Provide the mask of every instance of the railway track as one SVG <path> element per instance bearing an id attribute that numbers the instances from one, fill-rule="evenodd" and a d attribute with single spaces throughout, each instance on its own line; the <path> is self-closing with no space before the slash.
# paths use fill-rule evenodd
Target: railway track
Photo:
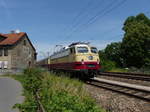
<path id="1" fill-rule="evenodd" d="M 116 77 L 130 79 L 138 80 L 145 81 L 150 81 L 150 76 L 148 73 L 147 75 L 145 74 L 129 73 L 115 72 L 102 72 L 97 75 L 100 75 L 112 77 Z"/>
<path id="2" fill-rule="evenodd" d="M 40 97 L 38 91 L 36 94 L 36 99 L 38 103 L 38 108 L 37 112 L 46 112 L 41 102 L 40 101 Z"/>
<path id="3" fill-rule="evenodd" d="M 102 88 L 116 92 L 130 96 L 150 102 L 150 87 L 135 85 L 137 84 L 132 84 L 121 82 L 108 80 L 99 78 L 94 77 L 96 78 L 91 79 L 89 84 L 93 86 L 99 87 Z"/>

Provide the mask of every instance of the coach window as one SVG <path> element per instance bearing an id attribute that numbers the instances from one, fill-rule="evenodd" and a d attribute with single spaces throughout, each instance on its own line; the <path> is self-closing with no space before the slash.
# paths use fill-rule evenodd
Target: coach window
<path id="1" fill-rule="evenodd" d="M 4 56 L 8 56 L 8 49 L 4 49 Z"/>
<path id="2" fill-rule="evenodd" d="M 0 49 L 0 56 L 4 55 L 3 54 L 3 49 Z"/>

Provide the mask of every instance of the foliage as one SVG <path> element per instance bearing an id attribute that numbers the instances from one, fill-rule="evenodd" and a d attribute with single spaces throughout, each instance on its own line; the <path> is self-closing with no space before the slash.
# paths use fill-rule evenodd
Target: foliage
<path id="1" fill-rule="evenodd" d="M 69 79 L 69 78 L 63 76 L 59 76 L 59 77 L 52 73 L 50 76 L 47 72 L 44 76 L 42 87 L 41 94 L 40 93 L 42 99 L 41 99 L 47 112 L 55 112 L 53 111 L 62 112 L 102 112 L 95 104 L 94 102 L 89 96 L 83 88 L 83 83 L 73 79 Z"/>
<path id="2" fill-rule="evenodd" d="M 41 69 L 30 68 L 29 69 L 25 69 L 23 74 L 16 76 L 15 75 L 15 79 L 19 80 L 22 84 L 24 88 L 24 95 L 26 98 L 24 103 L 22 104 L 17 104 L 13 107 L 15 108 L 19 108 L 21 112 L 36 112 L 38 108 L 38 103 L 36 99 L 35 95 L 39 88 L 41 88 L 42 78 L 42 74 L 44 71 L 39 70 Z"/>
<path id="3" fill-rule="evenodd" d="M 105 47 L 105 52 L 107 59 L 112 60 L 110 61 L 115 61 L 117 65 L 118 66 L 122 66 L 123 62 L 122 63 L 123 60 L 121 54 L 121 42 L 113 42 L 115 43 L 108 44 L 106 48 Z"/>
<path id="4" fill-rule="evenodd" d="M 113 69 L 108 72 L 129 72 L 129 69 L 127 68 L 113 68 Z"/>
<path id="5" fill-rule="evenodd" d="M 33 92 L 34 95 L 40 87 L 41 89 L 40 85 L 41 87 L 42 79 L 42 74 L 43 72 L 39 69 L 32 68 L 31 70 L 30 68 L 25 70 L 24 69 L 24 74 L 25 78 L 24 76 L 25 82 L 24 81 L 25 85 L 24 86 L 26 90 Z"/>
<path id="6" fill-rule="evenodd" d="M 150 19 L 145 16 L 146 15 L 142 14 L 142 13 L 136 16 L 132 16 L 128 17 L 124 23 L 124 25 L 123 29 L 125 32 L 122 42 L 115 42 L 108 45 L 107 46 L 105 49 L 99 52 L 101 61 L 102 69 L 106 71 L 116 69 L 116 67 L 127 67 L 129 68 L 134 67 L 139 69 L 143 69 L 144 67 L 144 70 L 149 69 L 150 69 Z"/>
<path id="7" fill-rule="evenodd" d="M 144 74 L 142 73 L 146 74 L 150 74 L 150 69 L 145 67 L 139 68 L 138 68 L 133 67 L 129 68 L 128 72 L 133 73 L 141 73 Z"/>
<path id="8" fill-rule="evenodd" d="M 116 68 L 116 63 L 115 62 L 108 59 L 105 52 L 104 51 L 104 50 L 100 51 L 99 50 L 99 54 L 101 66 L 101 68 L 102 66 L 101 71 L 109 71 L 113 69 L 114 68 Z"/>
<path id="9" fill-rule="evenodd" d="M 132 66 L 137 67 L 139 68 L 144 66 L 148 67 L 149 66 L 150 68 L 150 19 L 145 16 L 144 14 L 140 14 L 135 17 L 134 16 L 128 17 L 124 24 L 123 31 L 124 29 L 125 33 L 122 43 L 121 48 L 122 55 L 127 66 L 130 67 Z"/>
<path id="10" fill-rule="evenodd" d="M 40 100 L 46 111 L 47 112 L 93 112 L 104 112 L 104 111 L 97 107 L 94 100 L 91 99 L 91 98 L 86 92 L 83 88 L 83 83 L 78 81 L 77 80 L 68 78 L 61 75 L 60 76 L 56 76 L 56 74 L 47 72 L 40 69 L 34 69 L 27 69 L 25 70 L 23 75 L 15 76 L 16 79 L 22 82 L 24 89 L 24 94 L 26 98 L 24 103 L 22 104 L 17 104 L 13 107 L 18 108 L 19 108 L 21 112 L 36 112 L 38 108 L 38 103 L 35 98 L 35 97 L 37 90 L 40 96 Z"/>

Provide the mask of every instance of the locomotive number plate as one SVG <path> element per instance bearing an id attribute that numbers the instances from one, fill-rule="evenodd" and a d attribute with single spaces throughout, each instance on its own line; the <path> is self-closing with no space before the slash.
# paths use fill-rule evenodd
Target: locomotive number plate
<path id="1" fill-rule="evenodd" d="M 89 64 L 88 67 L 95 67 L 95 65 L 91 64 Z"/>

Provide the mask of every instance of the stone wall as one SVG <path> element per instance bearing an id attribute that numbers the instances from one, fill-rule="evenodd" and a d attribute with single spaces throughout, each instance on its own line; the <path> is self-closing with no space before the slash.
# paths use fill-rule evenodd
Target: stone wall
<path id="1" fill-rule="evenodd" d="M 32 67 L 35 65 L 35 61 L 36 61 L 34 58 L 35 53 L 36 53 L 29 42 L 26 36 L 25 38 L 24 38 L 16 45 L 11 49 L 11 68 L 14 69 L 23 69 L 29 67 L 29 66 Z"/>

